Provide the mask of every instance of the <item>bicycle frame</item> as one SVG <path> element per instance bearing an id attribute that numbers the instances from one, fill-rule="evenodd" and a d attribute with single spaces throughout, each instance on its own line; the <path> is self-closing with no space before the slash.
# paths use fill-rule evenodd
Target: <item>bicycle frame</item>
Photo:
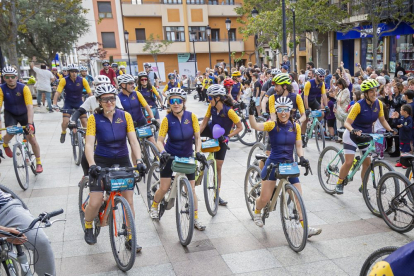
<path id="1" fill-rule="evenodd" d="M 217 189 L 218 181 L 217 170 L 217 166 L 216 159 L 214 157 L 214 152 L 210 152 L 207 157 L 206 159 L 207 161 L 212 160 L 214 164 L 214 173 L 215 177 L 214 181 L 215 185 L 215 189 Z M 196 174 L 195 180 L 197 184 L 198 179 L 200 179 L 200 182 L 204 174 L 205 170 L 201 171 L 200 171 L 198 175 Z M 199 161 L 196 160 L 197 166 Z"/>
<path id="2" fill-rule="evenodd" d="M 5 255 L 1 256 L 0 257 L 0 261 L 5 261 L 9 268 L 10 276 L 17 276 L 19 275 L 16 270 L 15 266 L 13 262 L 14 261 L 19 264 L 20 264 L 22 275 L 28 276 L 32 276 L 33 275 L 28 262 L 27 256 L 23 253 L 23 255 L 19 256 L 17 256 L 21 253 L 16 253 L 11 250 L 10 246 L 7 242 L 3 242 L 1 246 L 1 253 L 5 253 Z M 16 245 L 16 248 L 18 252 L 22 252 L 21 245 Z"/>
<path id="3" fill-rule="evenodd" d="M 306 134 L 307 134 L 308 140 L 311 139 L 313 131 L 315 127 L 317 122 L 318 122 L 318 119 L 316 117 L 312 117 L 313 119 L 312 118 L 312 123 Z"/>
<path id="4" fill-rule="evenodd" d="M 23 134 L 16 134 L 15 136 L 16 144 L 20 144 L 23 148 L 23 152 L 22 150 L 24 160 L 26 160 L 27 156 L 27 153 L 28 149 L 26 143 L 28 143 L 28 141 L 26 139 L 22 138 Z M 31 160 L 29 160 L 31 165 L 34 162 L 36 157 L 35 157 L 33 153 L 33 156 Z M 28 164 L 27 164 L 27 165 L 31 166 Z"/>

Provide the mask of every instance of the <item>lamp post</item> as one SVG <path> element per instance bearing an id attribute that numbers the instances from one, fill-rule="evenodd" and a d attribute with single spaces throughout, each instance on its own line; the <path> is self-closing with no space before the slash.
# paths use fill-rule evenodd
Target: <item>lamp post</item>
<path id="1" fill-rule="evenodd" d="M 208 38 L 209 55 L 210 70 L 212 68 L 211 57 L 210 39 L 211 33 L 211 27 L 208 25 L 207 24 L 206 30 Z"/>
<path id="2" fill-rule="evenodd" d="M 130 74 L 132 75 L 131 63 L 130 59 L 129 46 L 128 37 L 129 39 L 129 33 L 126 29 L 124 32 L 124 36 L 126 43 L 126 49 L 128 57 L 128 59 Z"/>
<path id="3" fill-rule="evenodd" d="M 257 32 L 254 36 L 255 55 L 256 61 L 256 62 L 259 66 L 260 69 L 261 67 L 260 61 L 259 57 L 259 54 L 257 48 L 257 42 L 258 36 Z M 255 18 L 257 17 L 259 13 L 256 9 L 257 8 L 253 8 L 253 10 L 251 12 L 252 17 Z"/>
<path id="4" fill-rule="evenodd" d="M 283 36 L 283 40 L 282 47 L 283 55 L 287 55 L 287 45 L 286 22 L 286 7 L 285 0 L 282 0 L 282 18 Z"/>
<path id="5" fill-rule="evenodd" d="M 193 44 L 194 59 L 195 71 L 194 79 L 196 79 L 197 71 L 196 57 L 195 46 L 195 40 L 196 34 L 195 32 L 191 32 L 190 35 L 190 40 L 192 40 Z"/>
<path id="6" fill-rule="evenodd" d="M 231 68 L 231 57 L 230 40 L 230 35 L 231 21 L 228 17 L 225 21 L 227 32 L 228 30 L 228 45 L 229 51 L 228 49 L 229 53 L 229 70 L 230 68 L 229 72 L 230 74 Z"/>
<path id="7" fill-rule="evenodd" d="M 293 16 L 293 39 L 294 57 L 293 68 L 295 73 L 297 72 L 296 63 L 297 59 L 296 52 L 297 49 L 295 48 L 297 47 L 296 42 L 296 38 L 295 21 L 295 9 L 293 6 L 291 9 Z M 298 1 L 294 0 L 290 0 L 291 5 L 292 4 L 294 4 Z"/>

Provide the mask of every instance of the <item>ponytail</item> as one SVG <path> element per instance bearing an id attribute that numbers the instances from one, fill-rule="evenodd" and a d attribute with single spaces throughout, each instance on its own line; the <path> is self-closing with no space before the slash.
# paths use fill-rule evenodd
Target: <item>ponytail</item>
<path id="1" fill-rule="evenodd" d="M 222 96 L 220 97 L 220 101 L 224 102 L 222 103 L 230 107 L 233 107 L 234 103 L 233 105 L 233 101 L 232 98 L 227 95 Z"/>

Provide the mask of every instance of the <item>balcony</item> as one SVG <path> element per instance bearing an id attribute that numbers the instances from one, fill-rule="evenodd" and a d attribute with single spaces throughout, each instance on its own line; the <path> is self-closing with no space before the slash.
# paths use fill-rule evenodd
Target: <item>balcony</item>
<path id="1" fill-rule="evenodd" d="M 207 6 L 208 10 L 208 16 L 213 17 L 237 17 L 241 16 L 239 15 L 235 12 L 235 8 L 241 6 L 240 4 L 230 5 L 223 4 L 215 5 L 210 4 L 210 5 Z M 221 2 L 222 1 L 218 2 L 221 3 Z"/>
<path id="2" fill-rule="evenodd" d="M 148 4 L 146 1 L 145 4 L 127 4 L 123 3 L 122 6 L 123 15 L 126 17 L 161 17 L 162 15 L 162 7 L 160 2 L 152 2 L 152 4 Z"/>

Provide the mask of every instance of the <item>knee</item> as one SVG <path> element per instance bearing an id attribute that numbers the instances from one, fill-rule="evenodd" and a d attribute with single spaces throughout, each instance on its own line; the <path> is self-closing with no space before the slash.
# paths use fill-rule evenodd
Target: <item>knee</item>
<path id="1" fill-rule="evenodd" d="M 89 199 L 88 206 L 89 207 L 93 209 L 98 209 L 102 204 L 102 199 L 98 198 L 94 198 L 92 197 Z"/>

